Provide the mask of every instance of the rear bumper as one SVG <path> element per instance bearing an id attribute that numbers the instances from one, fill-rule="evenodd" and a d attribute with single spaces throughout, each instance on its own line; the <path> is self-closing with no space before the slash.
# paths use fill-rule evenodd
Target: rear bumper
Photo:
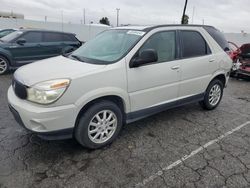
<path id="1" fill-rule="evenodd" d="M 15 96 L 12 87 L 10 87 L 8 92 L 8 96 L 9 108 L 13 115 L 16 121 L 23 127 L 27 130 L 36 134 L 40 137 L 47 140 L 56 140 L 72 138 L 73 136 L 73 131 L 75 123 L 76 118 L 75 107 L 74 105 L 70 105 L 55 107 L 51 107 L 51 108 L 34 105 L 28 101 L 22 100 Z"/>
<path id="2" fill-rule="evenodd" d="M 250 72 L 242 70 L 243 69 L 240 69 L 235 72 L 239 75 L 250 77 Z"/>

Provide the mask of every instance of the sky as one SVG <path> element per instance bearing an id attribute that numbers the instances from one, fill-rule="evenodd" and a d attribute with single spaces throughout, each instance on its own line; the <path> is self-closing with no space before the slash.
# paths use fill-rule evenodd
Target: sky
<path id="1" fill-rule="evenodd" d="M 119 23 L 122 24 L 145 25 L 170 24 L 176 24 L 180 23 L 182 13 L 185 0 L 105 0 L 0 0 L 0 11 L 20 13 L 24 14 L 25 19 L 41 20 L 44 21 L 46 16 L 48 21 L 52 21 L 61 22 L 63 13 L 63 22 L 80 23 L 83 18 L 83 9 L 85 9 L 85 13 L 86 23 L 98 23 L 102 17 L 108 17 L 112 25 L 116 26 L 116 8 L 120 8 L 119 17 Z M 202 24 L 203 22 L 207 25 L 212 25 L 225 32 L 239 32 L 243 31 L 250 34 L 250 0 L 189 0 L 186 14 L 190 17 L 189 23 L 198 24 Z"/>

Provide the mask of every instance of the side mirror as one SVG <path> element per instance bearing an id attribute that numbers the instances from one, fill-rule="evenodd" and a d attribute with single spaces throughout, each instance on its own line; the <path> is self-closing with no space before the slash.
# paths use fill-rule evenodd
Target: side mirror
<path id="1" fill-rule="evenodd" d="M 158 57 L 157 52 L 153 49 L 146 49 L 141 52 L 140 52 L 138 57 L 135 57 L 135 58 L 131 60 L 130 64 L 130 68 L 137 67 L 141 66 L 145 64 L 156 62 L 158 61 Z"/>
<path id="2" fill-rule="evenodd" d="M 23 38 L 19 38 L 16 42 L 17 44 L 22 45 L 26 43 L 26 40 Z"/>

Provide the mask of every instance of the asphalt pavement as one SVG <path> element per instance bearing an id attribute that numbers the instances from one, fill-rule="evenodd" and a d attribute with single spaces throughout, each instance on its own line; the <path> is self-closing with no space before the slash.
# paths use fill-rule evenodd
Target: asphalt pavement
<path id="1" fill-rule="evenodd" d="M 13 188 L 26 187 L 84 187 L 88 188 L 97 187 L 195 187 L 203 188 L 208 187 L 250 187 L 250 81 L 231 79 L 228 86 L 224 92 L 224 96 L 219 107 L 212 111 L 205 111 L 197 104 L 192 104 L 166 111 L 150 117 L 125 126 L 119 138 L 112 144 L 102 149 L 96 150 L 88 150 L 80 146 L 75 140 L 51 141 L 45 141 L 26 131 L 16 123 L 8 108 L 6 92 L 11 83 L 11 75 L 0 76 L 0 188 L 9 187 Z"/>

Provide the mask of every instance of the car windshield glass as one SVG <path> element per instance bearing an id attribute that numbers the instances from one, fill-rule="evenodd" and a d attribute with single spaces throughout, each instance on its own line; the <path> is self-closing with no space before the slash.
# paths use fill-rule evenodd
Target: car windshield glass
<path id="1" fill-rule="evenodd" d="M 127 54 L 129 50 L 130 49 L 140 40 L 145 33 L 145 32 L 142 31 L 130 30 L 121 29 L 123 30 L 111 30 L 105 31 L 98 35 L 93 39 L 84 44 L 84 45 L 72 53 L 71 57 L 75 59 L 80 59 L 80 60 L 88 63 L 101 64 L 108 64 L 114 62 L 118 60 Z"/>
<path id="2" fill-rule="evenodd" d="M 16 38 L 22 34 L 24 33 L 21 31 L 16 31 L 14 32 L 9 34 L 2 38 L 1 37 L 1 41 L 8 42 L 9 42 Z"/>

